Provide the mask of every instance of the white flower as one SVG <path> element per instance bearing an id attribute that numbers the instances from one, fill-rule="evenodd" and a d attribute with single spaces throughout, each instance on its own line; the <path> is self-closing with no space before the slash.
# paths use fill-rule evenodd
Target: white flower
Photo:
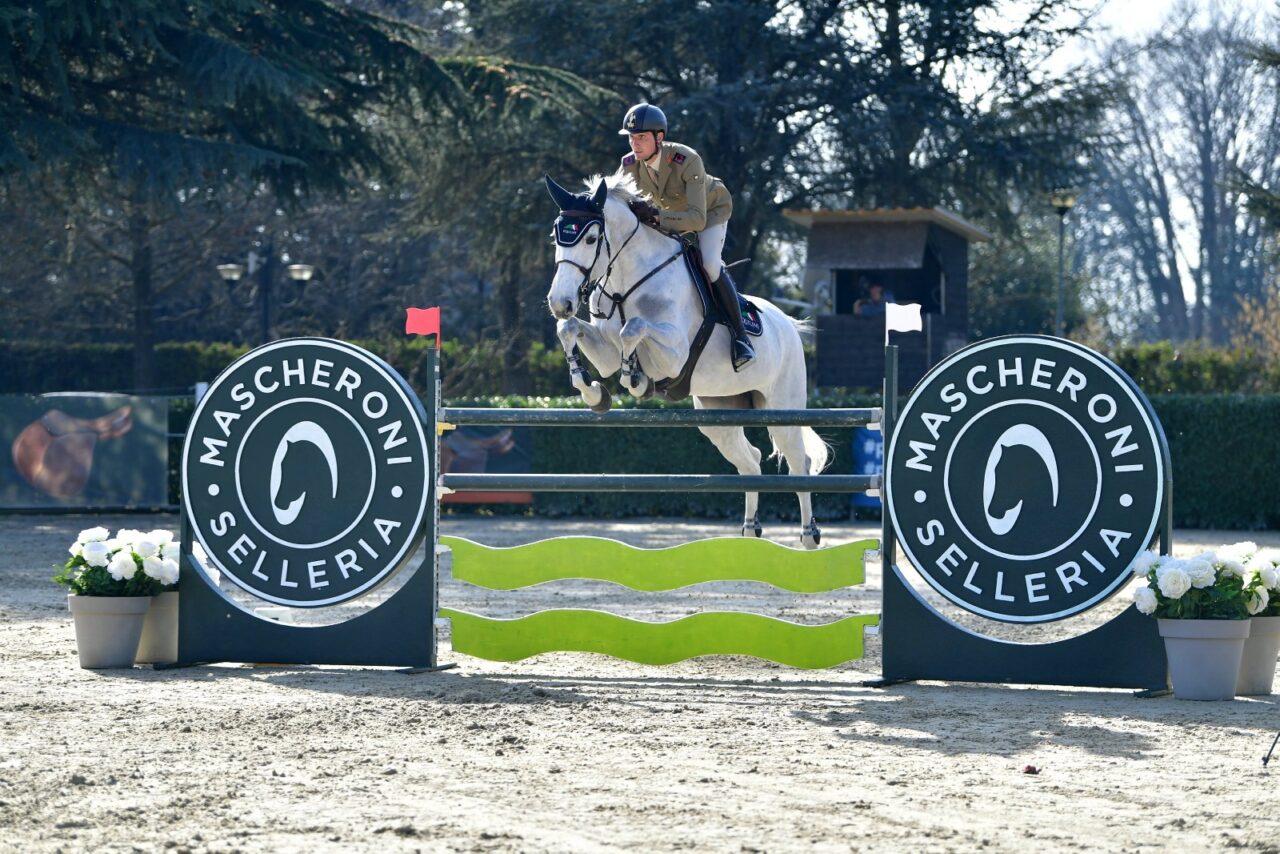
<path id="1" fill-rule="evenodd" d="M 1255 615 L 1260 613 L 1267 608 L 1269 601 L 1269 596 L 1268 591 L 1264 588 L 1256 588 L 1248 592 L 1247 597 L 1247 610 L 1250 615 Z"/>
<path id="2" fill-rule="evenodd" d="M 177 561 L 172 559 L 164 559 L 162 562 L 162 574 L 159 580 L 166 586 L 172 585 L 177 583 L 179 579 L 179 565 Z"/>
<path id="3" fill-rule="evenodd" d="M 180 559 L 181 543 L 175 540 L 164 543 L 161 548 L 162 557 L 165 559 L 171 559 L 176 561 Z"/>
<path id="4" fill-rule="evenodd" d="M 105 541 L 109 549 L 114 552 L 123 548 L 127 550 L 129 543 L 117 537 L 113 537 Z"/>
<path id="5" fill-rule="evenodd" d="M 104 527 L 99 526 L 81 531 L 76 539 L 81 543 L 98 542 L 105 541 L 109 536 L 108 530 Z"/>
<path id="6" fill-rule="evenodd" d="M 1182 563 L 1183 570 L 1187 573 L 1193 587 L 1197 589 L 1203 589 L 1212 586 L 1216 580 L 1216 575 L 1213 564 L 1209 561 L 1197 558 L 1192 558 Z"/>
<path id="7" fill-rule="evenodd" d="M 174 534 L 170 531 L 159 529 L 149 531 L 144 538 L 161 546 L 171 542 L 174 538 Z"/>
<path id="8" fill-rule="evenodd" d="M 131 544 L 145 537 L 144 533 L 136 529 L 119 529 L 116 534 L 116 538 L 123 543 Z"/>
<path id="9" fill-rule="evenodd" d="M 1157 606 L 1157 599 L 1154 591 L 1148 586 L 1143 585 L 1134 589 L 1133 594 L 1133 600 L 1136 607 L 1141 613 L 1148 615 L 1152 614 L 1155 610 Z"/>
<path id="10" fill-rule="evenodd" d="M 1261 549 L 1256 553 L 1255 558 L 1267 561 L 1274 565 L 1280 564 L 1280 549 L 1270 547 Z"/>
<path id="11" fill-rule="evenodd" d="M 68 550 L 70 554 L 74 557 L 82 556 L 82 551 L 84 546 L 84 542 L 77 541 L 70 546 Z"/>
<path id="12" fill-rule="evenodd" d="M 1156 567 L 1160 561 L 1160 556 L 1153 550 L 1145 550 L 1136 557 L 1132 565 L 1133 574 L 1138 577 L 1144 577 L 1151 569 Z"/>
<path id="13" fill-rule="evenodd" d="M 1280 570 L 1273 566 L 1269 567 L 1264 566 L 1258 570 L 1258 575 L 1262 580 L 1262 584 L 1270 590 L 1276 590 L 1280 591 Z"/>
<path id="14" fill-rule="evenodd" d="M 160 549 L 159 545 L 149 539 L 144 539 L 136 540 L 132 545 L 133 550 L 140 558 L 146 559 L 157 555 Z"/>
<path id="15" fill-rule="evenodd" d="M 1169 599 L 1177 599 L 1184 595 L 1192 586 L 1191 578 L 1183 569 L 1181 565 L 1173 565 L 1166 567 L 1162 567 L 1158 574 L 1157 585 L 1162 595 Z"/>
<path id="16" fill-rule="evenodd" d="M 1233 576 L 1242 579 L 1248 574 L 1243 561 L 1232 558 L 1225 558 L 1221 564 L 1221 571 L 1224 576 Z"/>
<path id="17" fill-rule="evenodd" d="M 1225 562 L 1232 561 L 1242 563 L 1255 553 L 1258 548 L 1256 543 L 1251 541 L 1242 541 L 1231 545 L 1223 547 L 1219 549 L 1219 555 Z"/>
<path id="18" fill-rule="evenodd" d="M 134 575 L 137 569 L 136 564 L 131 554 L 124 550 L 115 554 L 107 565 L 107 569 L 111 577 L 119 581 L 126 581 Z"/>
<path id="19" fill-rule="evenodd" d="M 143 558 L 143 572 L 149 577 L 156 580 L 162 580 L 165 573 L 164 560 L 153 555 Z"/>
<path id="20" fill-rule="evenodd" d="M 112 552 L 103 541 L 85 543 L 82 552 L 82 557 L 90 566 L 103 567 L 107 565 Z"/>
<path id="21" fill-rule="evenodd" d="M 193 542 L 192 547 L 192 553 L 201 564 L 203 566 L 207 566 L 209 561 L 209 556 L 200 542 Z"/>

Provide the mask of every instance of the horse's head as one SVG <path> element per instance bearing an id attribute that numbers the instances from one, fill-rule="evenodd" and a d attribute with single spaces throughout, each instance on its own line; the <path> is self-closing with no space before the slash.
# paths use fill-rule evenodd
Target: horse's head
<path id="1" fill-rule="evenodd" d="M 603 276 L 609 260 L 605 239 L 605 208 L 609 190 L 604 179 L 599 179 L 591 193 L 572 194 L 546 175 L 544 179 L 548 190 L 561 211 L 553 227 L 556 269 L 547 298 L 552 315 L 562 319 L 573 316 L 577 311 L 581 289 L 587 283 Z"/>

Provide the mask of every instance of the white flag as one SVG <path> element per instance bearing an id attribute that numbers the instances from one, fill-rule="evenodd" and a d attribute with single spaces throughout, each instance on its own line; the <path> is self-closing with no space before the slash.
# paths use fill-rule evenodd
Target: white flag
<path id="1" fill-rule="evenodd" d="M 917 304 L 903 304 L 887 303 L 886 308 L 886 334 L 890 331 L 923 331 L 921 312 L 921 306 Z"/>

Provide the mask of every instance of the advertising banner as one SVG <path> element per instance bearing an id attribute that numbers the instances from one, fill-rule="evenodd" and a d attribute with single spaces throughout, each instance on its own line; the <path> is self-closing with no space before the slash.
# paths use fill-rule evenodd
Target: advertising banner
<path id="1" fill-rule="evenodd" d="M 6 451 L 0 463 L 0 509 L 94 509 L 167 506 L 168 502 L 168 398 L 85 392 L 38 395 L 0 395 L 0 438 Z"/>

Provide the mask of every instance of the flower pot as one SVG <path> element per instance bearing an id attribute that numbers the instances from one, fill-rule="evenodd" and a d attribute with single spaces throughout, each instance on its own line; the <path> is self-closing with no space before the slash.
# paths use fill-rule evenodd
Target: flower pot
<path id="1" fill-rule="evenodd" d="M 68 595 L 68 603 L 73 616 L 80 666 L 87 669 L 129 668 L 134 664 L 145 617 L 151 603 L 150 596 L 122 597 L 109 597 Z"/>
<path id="2" fill-rule="evenodd" d="M 137 651 L 136 663 L 167 664 L 176 662 L 178 655 L 178 621 L 179 595 L 177 591 L 168 591 L 153 597 L 143 624 L 141 639 Z"/>
<path id="3" fill-rule="evenodd" d="M 1278 657 L 1280 653 L 1280 616 L 1252 617 L 1250 634 L 1245 644 L 1235 693 L 1243 696 L 1266 695 L 1271 693 Z"/>
<path id="4" fill-rule="evenodd" d="M 1176 698 L 1190 700 L 1224 700 L 1234 698 L 1244 644 L 1251 628 L 1249 620 L 1158 619 L 1159 631 L 1165 643 L 1173 692 Z"/>

